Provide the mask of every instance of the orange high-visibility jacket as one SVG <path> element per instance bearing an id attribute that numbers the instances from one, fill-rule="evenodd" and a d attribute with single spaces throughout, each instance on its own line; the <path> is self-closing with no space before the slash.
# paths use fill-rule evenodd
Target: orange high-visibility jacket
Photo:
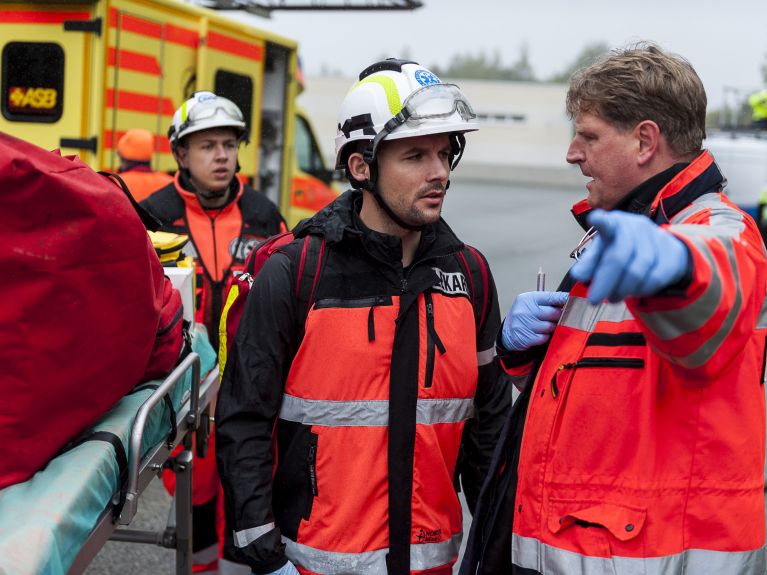
<path id="1" fill-rule="evenodd" d="M 764 379 L 767 273 L 764 248 L 755 223 L 720 193 L 723 179 L 712 157 L 705 151 L 664 186 L 651 205 L 650 216 L 683 241 L 692 255 L 692 277 L 681 293 L 666 292 L 649 298 L 630 298 L 621 303 L 592 306 L 586 300 L 587 287 L 576 283 L 533 383 L 521 447 L 513 522 L 511 558 L 521 574 L 554 573 L 571 575 L 629 573 L 665 574 L 765 574 L 765 509 L 764 505 L 765 405 Z M 574 207 L 577 216 L 583 216 L 584 204 Z M 525 369 L 511 370 L 520 381 Z"/>
<path id="2" fill-rule="evenodd" d="M 148 197 L 140 203 L 162 222 L 161 230 L 189 235 L 191 242 L 184 247 L 184 253 L 194 258 L 197 269 L 197 321 L 205 325 L 214 348 L 218 350 L 218 335 L 220 314 L 233 273 L 242 267 L 251 250 L 267 237 L 286 230 L 285 223 L 276 206 L 264 195 L 243 184 L 237 177 L 233 178 L 231 185 L 233 192 L 231 201 L 219 209 L 204 209 L 194 192 L 190 191 L 181 172 L 177 172 L 173 181 Z"/>

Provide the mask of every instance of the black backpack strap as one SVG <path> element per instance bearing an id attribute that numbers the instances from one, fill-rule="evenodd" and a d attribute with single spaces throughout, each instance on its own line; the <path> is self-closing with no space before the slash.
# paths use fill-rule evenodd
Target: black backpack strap
<path id="1" fill-rule="evenodd" d="M 99 171 L 98 173 L 115 181 L 121 188 L 127 197 L 146 228 L 151 231 L 158 231 L 162 225 L 160 220 L 153 215 L 136 201 L 132 195 L 127 185 L 121 177 L 116 173 L 105 171 Z"/>
<path id="2" fill-rule="evenodd" d="M 298 258 L 297 265 L 295 292 L 298 300 L 299 320 L 301 326 L 303 327 L 305 320 L 314 301 L 316 290 L 320 277 L 325 254 L 325 237 L 310 234 L 304 238 Z"/>
<path id="3" fill-rule="evenodd" d="M 489 307 L 489 274 L 487 262 L 479 251 L 469 245 L 465 245 L 463 249 L 457 253 L 458 258 L 467 274 L 471 295 L 472 304 L 474 309 L 476 332 L 478 335 L 484 327 L 487 319 Z"/>

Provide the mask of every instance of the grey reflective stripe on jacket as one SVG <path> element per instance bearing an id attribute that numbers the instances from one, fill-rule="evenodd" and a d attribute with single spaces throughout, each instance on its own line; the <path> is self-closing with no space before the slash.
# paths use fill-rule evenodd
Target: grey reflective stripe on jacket
<path id="1" fill-rule="evenodd" d="M 356 426 L 385 427 L 389 425 L 389 400 L 368 400 L 336 401 L 307 399 L 285 394 L 282 403 L 279 415 L 280 419 L 300 423 L 304 425 L 313 425 L 335 427 L 343 426 L 350 427 Z M 417 402 L 416 424 L 427 424 L 456 423 L 469 419 L 474 413 L 474 398 L 427 399 L 419 398 Z"/>
<path id="2" fill-rule="evenodd" d="M 331 552 L 310 547 L 293 541 L 283 536 L 282 540 L 286 547 L 286 554 L 295 564 L 315 573 L 321 573 L 325 575 L 387 575 L 386 557 L 389 551 L 387 547 L 373 551 L 360 553 L 347 553 Z M 462 533 L 458 533 L 448 540 L 436 543 L 410 544 L 410 568 L 414 571 L 421 571 L 445 565 L 454 560 L 458 555 L 462 538 Z"/>
<path id="3" fill-rule="evenodd" d="M 767 570 L 766 550 L 764 546 L 756 550 L 727 552 L 698 549 L 689 549 L 679 553 L 658 557 L 641 558 L 621 557 L 614 556 L 609 558 L 586 556 L 539 542 L 538 540 L 513 534 L 511 552 L 513 565 L 546 574 L 579 575 L 753 575 L 763 575 Z"/>
<path id="4" fill-rule="evenodd" d="M 233 536 L 235 545 L 240 548 L 245 547 L 263 535 L 274 529 L 276 523 L 272 522 L 261 526 L 234 532 Z"/>

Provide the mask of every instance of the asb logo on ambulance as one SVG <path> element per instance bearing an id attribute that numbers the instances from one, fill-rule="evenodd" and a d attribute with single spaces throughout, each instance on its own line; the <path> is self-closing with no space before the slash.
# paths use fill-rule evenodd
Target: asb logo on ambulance
<path id="1" fill-rule="evenodd" d="M 9 88 L 8 99 L 8 105 L 11 112 L 18 113 L 33 113 L 38 110 L 43 111 L 51 110 L 56 106 L 57 100 L 57 91 L 52 88 L 14 86 Z"/>

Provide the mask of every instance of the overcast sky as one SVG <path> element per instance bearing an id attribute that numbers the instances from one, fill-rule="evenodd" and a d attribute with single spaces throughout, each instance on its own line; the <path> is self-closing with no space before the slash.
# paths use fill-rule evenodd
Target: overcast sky
<path id="1" fill-rule="evenodd" d="M 639 3 L 620 0 L 541 0 L 524 2 L 516 0 L 423 0 L 424 6 L 414 11 L 392 12 L 274 12 L 271 20 L 253 17 L 253 23 L 298 41 L 306 75 L 318 75 L 324 70 L 336 70 L 351 77 L 381 56 L 401 55 L 406 48 L 411 57 L 424 65 L 446 66 L 454 54 L 493 54 L 497 49 L 505 66 L 518 60 L 521 47 L 526 44 L 530 62 L 537 77 L 545 78 L 564 69 L 588 43 L 604 41 L 612 48 L 643 39 L 651 40 L 689 59 L 702 78 L 708 94 L 710 107 L 721 105 L 724 87 L 730 86 L 746 91 L 763 87 L 760 69 L 767 53 L 767 3 L 757 0 L 734 0 L 706 3 L 695 0 L 643 0 Z"/>

